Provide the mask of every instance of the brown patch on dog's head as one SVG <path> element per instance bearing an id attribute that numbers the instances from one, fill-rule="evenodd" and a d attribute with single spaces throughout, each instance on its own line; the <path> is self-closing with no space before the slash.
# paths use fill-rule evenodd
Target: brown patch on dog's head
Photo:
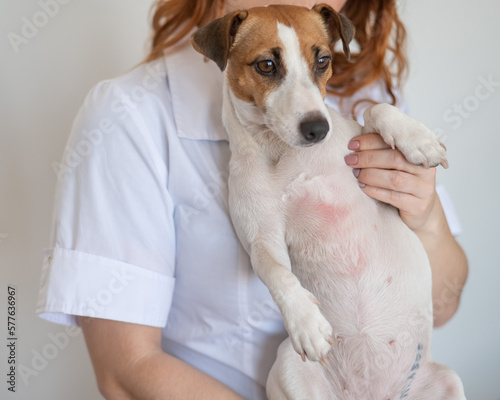
<path id="1" fill-rule="evenodd" d="M 274 92 L 281 82 L 287 71 L 283 58 L 283 45 L 278 37 L 276 9 L 270 6 L 263 8 L 254 8 L 249 10 L 248 18 L 240 28 L 228 62 L 227 79 L 235 96 L 244 101 L 256 104 L 258 108 L 265 112 L 265 102 L 270 93 Z"/>
<path id="2" fill-rule="evenodd" d="M 225 69 L 230 50 L 234 41 L 239 27 L 248 14 L 246 10 L 233 12 L 202 27 L 191 36 L 191 42 L 195 50 L 199 52 L 215 62 L 222 71 Z"/>
<path id="3" fill-rule="evenodd" d="M 245 11 L 238 11 L 216 20 L 199 29 L 191 38 L 192 44 L 197 51 L 216 62 L 221 70 L 227 69 L 227 79 L 235 96 L 244 101 L 256 104 L 264 113 L 266 99 L 280 84 L 288 69 L 283 60 L 283 55 L 286 50 L 278 35 L 278 23 L 294 28 L 298 36 L 303 57 L 309 65 L 309 70 L 313 81 L 319 88 L 324 98 L 326 91 L 326 83 L 332 74 L 331 61 L 334 43 L 340 38 L 343 42 L 344 50 L 349 58 L 348 42 L 352 39 L 353 31 L 352 25 L 345 17 L 338 15 L 329 5 L 319 4 L 310 10 L 304 7 L 282 5 L 252 8 Z"/>
<path id="4" fill-rule="evenodd" d="M 311 9 L 318 13 L 322 18 L 325 25 L 326 25 L 331 36 L 331 45 L 341 38 L 343 46 L 343 50 L 348 60 L 350 57 L 350 53 L 349 44 L 352 40 L 354 36 L 355 30 L 354 26 L 348 18 L 341 14 L 336 12 L 332 7 L 326 4 L 318 4 Z"/>

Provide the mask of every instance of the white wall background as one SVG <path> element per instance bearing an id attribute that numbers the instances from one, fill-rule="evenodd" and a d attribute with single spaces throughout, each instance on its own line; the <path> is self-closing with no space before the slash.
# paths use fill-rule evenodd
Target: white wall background
<path id="1" fill-rule="evenodd" d="M 462 298 L 462 304 L 456 316 L 444 327 L 435 331 L 433 350 L 436 360 L 447 364 L 455 369 L 463 379 L 468 398 L 474 400 L 500 400 L 500 180 L 499 176 L 500 158 L 498 154 L 500 147 L 500 50 L 497 43 L 500 33 L 500 2 L 493 0 L 469 1 L 465 0 L 417 1 L 403 1 L 403 16 L 409 30 L 412 70 L 406 93 L 412 114 L 440 133 L 448 149 L 450 168 L 439 172 L 438 178 L 449 191 L 461 220 L 464 233 L 458 238 L 469 258 L 470 274 Z M 486 90 L 483 81 L 493 80 L 496 84 Z"/>
<path id="2" fill-rule="evenodd" d="M 60 160 L 72 121 L 87 91 L 98 81 L 127 71 L 145 56 L 148 33 L 147 16 L 151 0 L 139 2 L 130 0 L 59 0 L 62 4 L 47 17 L 40 3 L 54 3 L 49 0 L 0 0 L 0 333 L 2 343 L 0 353 L 0 399 L 16 398 L 7 391 L 6 377 L 7 355 L 3 340 L 6 336 L 7 284 L 17 286 L 18 365 L 25 367 L 23 376 L 18 375 L 17 398 L 44 400 L 72 399 L 77 400 L 100 399 L 81 333 L 70 336 L 63 327 L 42 321 L 34 315 L 43 249 L 48 243 L 54 190 L 57 178 L 50 164 Z M 461 220 L 464 232 L 459 239 L 469 258 L 470 274 L 459 313 L 445 327 L 434 331 L 434 357 L 454 368 L 462 377 L 470 400 L 500 400 L 500 181 L 499 177 L 500 121 L 500 53 L 497 42 L 500 35 L 500 2 L 493 0 L 469 0 L 401 1 L 403 16 L 409 31 L 412 72 L 405 92 L 413 115 L 423 120 L 440 134 L 449 151 L 450 170 L 439 172 L 439 179 L 449 191 Z M 14 47 L 10 40 L 12 34 L 31 36 Z M 25 19 L 39 23 L 36 31 L 27 29 Z"/>

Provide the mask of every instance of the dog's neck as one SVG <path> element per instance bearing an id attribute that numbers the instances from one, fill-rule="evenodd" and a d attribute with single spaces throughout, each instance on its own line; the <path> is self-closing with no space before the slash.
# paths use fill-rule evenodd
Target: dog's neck
<path id="1" fill-rule="evenodd" d="M 282 141 L 276 134 L 272 132 L 264 122 L 264 116 L 262 112 L 255 104 L 246 102 L 237 98 L 232 91 L 226 80 L 224 80 L 223 107 L 222 117 L 224 125 L 228 133 L 231 151 L 240 153 L 255 148 L 263 155 L 275 165 L 284 153 L 291 147 Z M 231 138 L 235 136 L 239 136 L 235 141 Z"/>

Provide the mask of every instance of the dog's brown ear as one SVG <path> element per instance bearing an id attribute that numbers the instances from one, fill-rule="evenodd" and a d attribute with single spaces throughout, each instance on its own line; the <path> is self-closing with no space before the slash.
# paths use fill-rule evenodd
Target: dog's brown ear
<path id="1" fill-rule="evenodd" d="M 222 71 L 225 69 L 230 50 L 233 43 L 239 27 L 248 15 L 248 11 L 237 11 L 221 18 L 217 19 L 202 27 L 191 36 L 191 42 L 195 50 L 212 60 L 217 64 Z"/>
<path id="2" fill-rule="evenodd" d="M 354 36 L 355 28 L 349 19 L 343 15 L 337 12 L 327 4 L 318 4 L 313 7 L 312 10 L 318 12 L 323 19 L 331 34 L 334 42 L 341 38 L 344 52 L 348 60 L 350 57 L 350 53 L 349 44 Z"/>

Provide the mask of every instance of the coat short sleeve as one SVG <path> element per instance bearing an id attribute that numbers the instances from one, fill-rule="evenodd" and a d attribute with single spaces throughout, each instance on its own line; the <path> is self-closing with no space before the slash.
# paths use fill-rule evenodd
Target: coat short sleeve
<path id="1" fill-rule="evenodd" d="M 172 200 L 168 192 L 167 143 L 160 100 L 155 90 L 144 91 L 143 96 L 135 101 L 127 95 L 134 88 L 130 82 L 117 80 L 99 83 L 89 94 L 75 121 L 61 162 L 54 166 L 58 176 L 50 247 L 45 250 L 42 272 L 41 287 L 37 311 L 42 318 L 64 324 L 77 324 L 76 316 L 89 316 L 161 327 L 165 325 L 171 305 L 174 287 L 175 241 Z"/>

